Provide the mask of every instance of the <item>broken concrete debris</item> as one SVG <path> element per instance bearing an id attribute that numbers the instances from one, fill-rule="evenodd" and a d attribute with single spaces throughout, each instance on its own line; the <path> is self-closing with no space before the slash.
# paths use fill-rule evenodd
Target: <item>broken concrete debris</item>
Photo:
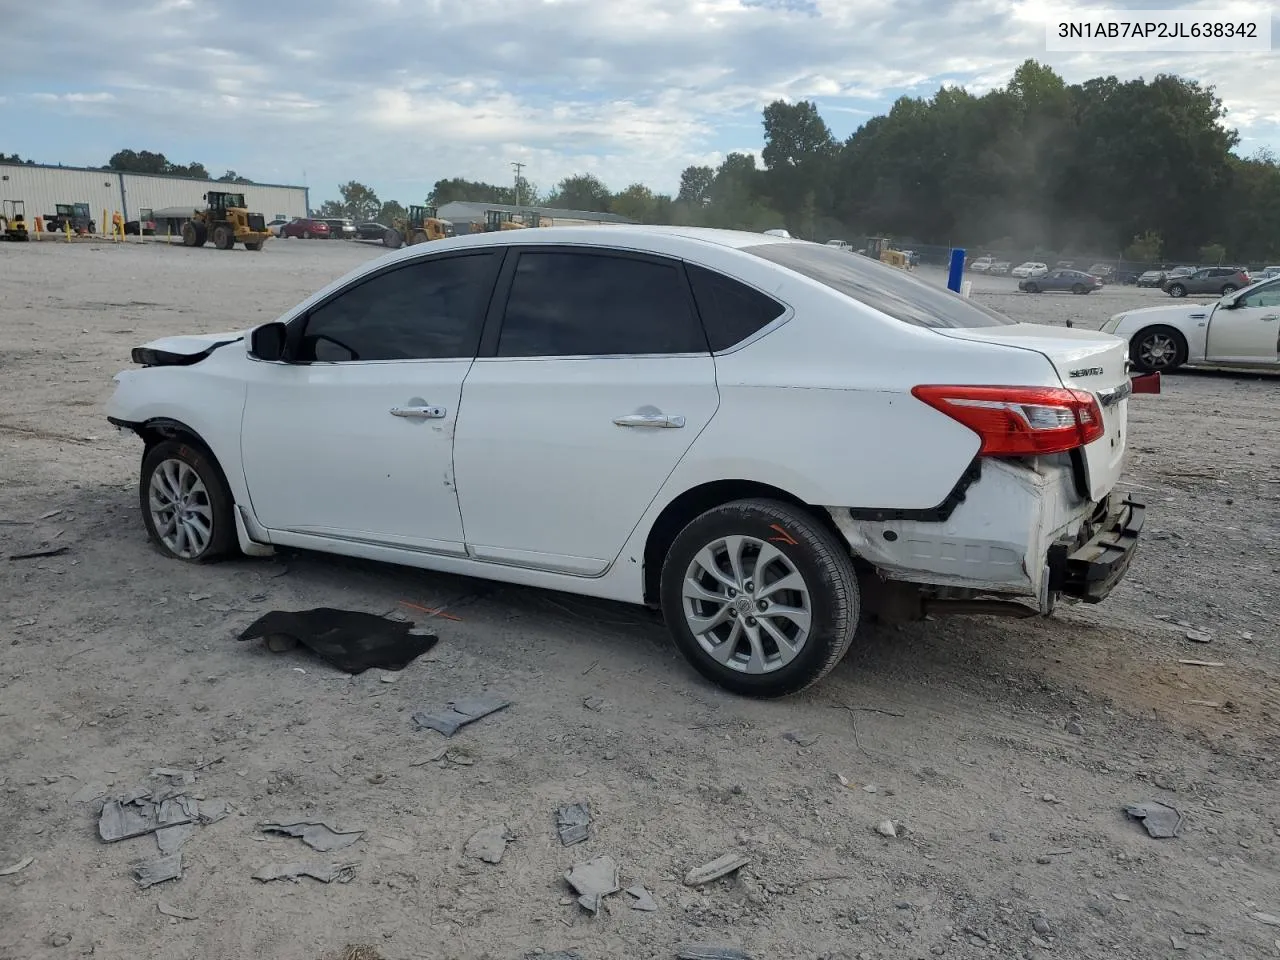
<path id="1" fill-rule="evenodd" d="M 110 843 L 155 832 L 167 826 L 190 823 L 191 819 L 176 805 L 165 807 L 152 801 L 140 798 L 132 798 L 125 800 L 117 799 L 108 801 L 103 807 L 99 819 L 99 834 L 104 842 Z M 162 819 L 162 809 L 168 814 L 168 819 Z"/>
<path id="2" fill-rule="evenodd" d="M 900 831 L 898 825 L 892 820 L 886 819 L 875 825 L 875 831 L 880 835 L 887 838 L 894 838 L 898 837 Z"/>
<path id="3" fill-rule="evenodd" d="M 626 889 L 625 893 L 632 898 L 631 909 L 644 912 L 653 912 L 658 910 L 658 904 L 646 888 L 640 885 L 636 885 Z"/>
<path id="4" fill-rule="evenodd" d="M 578 895 L 578 903 L 593 914 L 598 914 L 603 897 L 616 893 L 621 889 L 619 883 L 619 867 L 611 857 L 605 855 L 575 865 L 564 873 L 564 878 Z"/>
<path id="5" fill-rule="evenodd" d="M 1280 927 L 1280 916 L 1278 916 L 1263 912 L 1254 912 L 1249 915 L 1251 919 L 1269 926 Z"/>
<path id="6" fill-rule="evenodd" d="M 284 864 L 267 866 L 253 874 L 253 878 L 263 882 L 286 879 L 297 882 L 303 877 L 310 877 L 325 883 L 335 882 L 346 883 L 354 879 L 357 863 L 332 863 L 321 861 L 300 861 Z"/>
<path id="7" fill-rule="evenodd" d="M 702 866 L 689 870 L 684 879 L 684 883 L 688 886 L 700 886 L 735 872 L 751 862 L 751 858 L 742 854 L 730 852 Z"/>
<path id="8" fill-rule="evenodd" d="M 428 712 L 422 711 L 413 714 L 413 720 L 421 727 L 435 730 L 450 738 L 462 727 L 484 717 L 509 707 L 511 702 L 500 697 L 486 694 L 480 694 L 449 701 L 447 707 Z"/>
<path id="9" fill-rule="evenodd" d="M 271 611 L 258 618 L 241 632 L 238 639 L 288 637 L 293 638 L 330 664 L 347 673 L 357 675 L 371 668 L 398 672 L 439 642 L 435 633 L 415 629 L 413 622 L 393 620 L 373 614 L 329 608 L 316 608 L 302 611 Z"/>
<path id="10" fill-rule="evenodd" d="M 148 888 L 159 883 L 174 879 L 180 879 L 182 875 L 182 856 L 179 852 L 151 860 L 138 862 L 132 868 L 135 881 L 142 888 Z"/>
<path id="11" fill-rule="evenodd" d="M 1130 804 L 1124 810 L 1132 818 L 1141 820 L 1149 835 L 1153 838 L 1159 839 L 1176 837 L 1182 818 L 1180 813 L 1173 807 L 1158 801 L 1149 801 L 1144 803 Z"/>
<path id="12" fill-rule="evenodd" d="M 498 864 L 501 860 L 508 843 L 516 839 L 505 824 L 495 824 L 483 828 L 472 835 L 465 845 L 464 853 L 468 858 L 481 860 L 491 864 Z"/>
<path id="13" fill-rule="evenodd" d="M 339 830 L 318 819 L 289 819 L 278 822 L 266 822 L 258 824 L 261 832 L 281 834 L 299 838 L 307 845 L 319 852 L 329 852 L 350 847 L 364 836 L 364 829 L 346 830 Z"/>
<path id="14" fill-rule="evenodd" d="M 175 907 L 165 901 L 161 900 L 157 902 L 157 908 L 160 913 L 169 917 L 181 920 L 195 920 L 199 919 L 199 915 Z"/>
<path id="15" fill-rule="evenodd" d="M 821 734 L 811 734 L 795 731 L 784 733 L 782 738 L 802 748 L 807 748 L 815 744 L 821 738 Z"/>
<path id="16" fill-rule="evenodd" d="M 585 803 L 576 803 L 560 808 L 557 812 L 557 831 L 563 846 L 568 846 L 585 841 L 588 837 L 591 820 L 589 805 Z"/>

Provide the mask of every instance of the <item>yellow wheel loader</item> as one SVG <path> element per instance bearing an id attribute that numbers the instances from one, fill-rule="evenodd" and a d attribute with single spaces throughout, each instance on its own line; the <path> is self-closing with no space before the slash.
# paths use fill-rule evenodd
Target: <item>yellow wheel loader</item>
<path id="1" fill-rule="evenodd" d="M 455 232 L 452 222 L 438 218 L 437 207 L 431 206 L 410 205 L 407 218 L 394 218 L 391 227 L 383 233 L 383 244 L 394 249 L 406 244 L 413 245 L 454 236 Z"/>
<path id="2" fill-rule="evenodd" d="M 246 205 L 244 194 L 211 191 L 203 195 L 207 205 L 204 210 L 197 210 L 182 227 L 183 245 L 198 248 L 211 239 L 217 249 L 229 250 L 241 242 L 247 250 L 260 251 L 266 241 L 272 236 L 261 213 L 250 213 Z"/>

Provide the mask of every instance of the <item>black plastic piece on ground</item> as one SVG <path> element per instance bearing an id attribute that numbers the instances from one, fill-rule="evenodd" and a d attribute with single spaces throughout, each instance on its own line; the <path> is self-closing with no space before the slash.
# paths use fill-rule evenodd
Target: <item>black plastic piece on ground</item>
<path id="1" fill-rule="evenodd" d="M 394 671 L 402 669 L 438 642 L 436 634 L 414 631 L 414 624 L 406 621 L 395 621 L 373 614 L 329 608 L 316 608 L 303 611 L 272 611 L 255 620 L 238 637 L 240 641 L 276 635 L 291 636 L 338 669 L 355 675 L 372 668 Z"/>

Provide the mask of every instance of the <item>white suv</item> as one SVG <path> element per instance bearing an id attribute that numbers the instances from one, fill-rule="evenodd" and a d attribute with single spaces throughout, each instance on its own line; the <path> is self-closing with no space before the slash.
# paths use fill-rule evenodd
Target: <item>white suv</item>
<path id="1" fill-rule="evenodd" d="M 1024 279 L 1029 278 L 1037 278 L 1045 275 L 1049 272 L 1047 264 L 1040 262 L 1035 262 L 1027 261 L 1012 269 L 1011 273 L 1013 277 Z"/>
<path id="2" fill-rule="evenodd" d="M 828 673 L 850 648 L 863 614 L 922 616 L 929 612 L 1048 613 L 1061 594 L 1094 602 L 1106 597 L 1132 561 L 1143 507 L 1114 493 L 1126 449 L 1126 343 L 1107 333 L 1018 323 L 893 267 L 817 244 L 750 233 L 666 227 L 623 226 L 477 234 L 391 252 L 315 293 L 273 323 L 231 334 L 167 337 L 134 350 L 139 369 L 119 373 L 107 418 L 144 439 L 139 494 L 146 531 L 164 553 L 190 562 L 305 548 L 660 607 L 677 643 L 700 672 L 731 690 L 764 697 L 793 693 Z"/>

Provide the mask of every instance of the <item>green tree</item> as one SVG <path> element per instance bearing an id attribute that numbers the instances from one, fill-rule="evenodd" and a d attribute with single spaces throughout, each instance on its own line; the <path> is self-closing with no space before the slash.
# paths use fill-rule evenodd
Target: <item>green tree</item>
<path id="1" fill-rule="evenodd" d="M 610 207 L 613 213 L 642 222 L 652 222 L 655 210 L 656 198 L 651 189 L 641 183 L 633 183 L 624 190 L 611 198 Z"/>
<path id="2" fill-rule="evenodd" d="M 1199 260 L 1207 264 L 1220 264 L 1226 259 L 1227 253 L 1226 247 L 1219 243 L 1214 242 L 1203 246 L 1199 250 Z"/>
<path id="3" fill-rule="evenodd" d="M 402 219 L 407 217 L 408 212 L 406 208 L 396 201 L 384 201 L 376 217 L 376 222 L 380 223 L 387 226 L 391 226 L 394 220 L 398 218 Z"/>
<path id="4" fill-rule="evenodd" d="M 600 179 L 588 173 L 569 176 L 561 180 L 545 202 L 546 206 L 596 212 L 609 212 L 612 198 L 609 189 Z"/>
<path id="5" fill-rule="evenodd" d="M 227 170 L 222 177 L 218 177 L 218 182 L 233 183 L 248 184 L 254 181 L 241 176 L 234 170 Z"/>
<path id="6" fill-rule="evenodd" d="M 1147 231 L 1143 234 L 1134 236 L 1132 241 L 1124 252 L 1125 259 L 1140 262 L 1154 262 L 1160 259 L 1162 244 L 1160 235 L 1154 231 Z"/>
<path id="7" fill-rule="evenodd" d="M 3 151 L 0 151 L 0 163 L 24 164 L 29 165 L 34 165 L 34 161 L 29 159 L 25 161 L 16 153 L 7 156 Z"/>
<path id="8" fill-rule="evenodd" d="M 168 160 L 163 153 L 126 149 L 114 153 L 104 169 L 145 174 L 163 174 L 189 177 L 199 179 L 211 179 L 210 174 L 202 163 L 194 162 L 184 165 L 175 164 Z"/>
<path id="9" fill-rule="evenodd" d="M 789 226 L 800 235 L 812 235 L 816 204 L 830 205 L 831 166 L 836 154 L 836 146 L 832 135 L 813 102 L 804 100 L 793 105 L 779 99 L 768 105 L 763 112 L 764 144 L 761 156 L 767 170 L 762 180 L 763 190 L 786 217 Z"/>
<path id="10" fill-rule="evenodd" d="M 712 167 L 691 165 L 685 168 L 681 174 L 679 191 L 677 197 L 677 202 L 697 206 L 703 205 L 710 200 L 709 194 L 712 184 L 715 178 L 715 171 Z"/>
<path id="11" fill-rule="evenodd" d="M 352 180 L 339 187 L 339 193 L 342 199 L 343 215 L 358 222 L 364 222 L 375 218 L 383 205 L 374 191 L 369 187 L 356 181 Z"/>

